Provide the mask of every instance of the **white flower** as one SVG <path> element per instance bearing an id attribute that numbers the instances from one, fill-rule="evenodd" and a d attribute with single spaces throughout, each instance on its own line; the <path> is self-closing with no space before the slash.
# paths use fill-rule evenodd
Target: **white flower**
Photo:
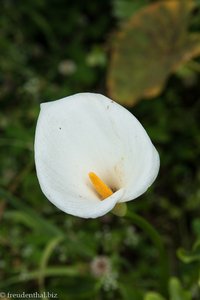
<path id="1" fill-rule="evenodd" d="M 105 214 L 114 208 L 117 203 L 129 201 L 136 198 L 145 192 L 155 179 L 158 173 L 159 167 L 159 156 L 146 132 L 137 119 L 127 110 L 118 104 L 103 95 L 91 93 L 80 93 L 55 101 L 41 104 L 41 110 L 36 128 L 35 145 L 35 158 L 37 174 L 42 191 L 50 201 L 60 209 L 67 213 L 84 218 L 95 218 Z"/>

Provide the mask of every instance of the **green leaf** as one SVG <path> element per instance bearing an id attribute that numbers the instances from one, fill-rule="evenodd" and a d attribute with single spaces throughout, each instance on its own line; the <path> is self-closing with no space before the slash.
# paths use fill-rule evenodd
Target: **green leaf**
<path id="1" fill-rule="evenodd" d="M 133 105 L 142 98 L 149 98 L 157 96 L 162 90 L 165 85 L 167 79 L 171 73 L 176 71 L 181 65 L 187 62 L 192 58 L 200 54 L 200 34 L 190 34 L 187 29 L 189 24 L 191 8 L 193 7 L 193 1 L 173 1 L 162 1 L 150 4 L 137 12 L 127 23 L 123 24 L 121 29 L 117 34 L 114 41 L 111 56 L 111 61 L 108 73 L 107 83 L 110 96 L 115 100 L 124 105 Z"/>
<path id="2" fill-rule="evenodd" d="M 42 217 L 39 213 L 35 211 L 24 203 L 25 202 L 20 199 L 19 199 L 8 192 L 3 190 L 4 189 L 0 188 L 0 197 L 1 197 L 7 201 L 10 204 L 20 212 L 12 213 L 10 215 L 13 214 L 15 220 L 22 222 L 27 225 L 31 227 L 39 228 L 42 232 L 51 236 L 54 235 L 64 235 L 64 232 L 63 232 L 55 225 Z M 8 213 L 7 217 L 10 217 Z"/>
<path id="3" fill-rule="evenodd" d="M 118 18 L 123 20 L 124 19 L 130 18 L 135 12 L 146 4 L 148 0 L 115 0 L 113 4 L 114 10 L 114 15 Z"/>
<path id="4" fill-rule="evenodd" d="M 197 261 L 199 261 L 200 263 L 200 240 L 196 240 L 198 241 L 195 243 L 191 252 L 187 251 L 186 250 L 182 248 L 178 249 L 177 254 L 180 260 L 184 262 L 185 263 L 191 263 Z"/>
<path id="5" fill-rule="evenodd" d="M 71 277 L 79 276 L 80 274 L 80 266 L 76 265 L 78 266 L 68 266 L 70 267 L 63 266 L 65 267 L 60 266 L 56 266 L 50 267 L 45 269 L 43 275 L 46 277 L 58 277 L 62 276 Z M 36 270 L 29 272 L 25 272 L 12 277 L 11 277 L 3 282 L 0 283 L 0 288 L 1 288 L 22 282 L 26 282 L 34 280 L 40 278 L 41 274 L 41 270 Z"/>
<path id="6" fill-rule="evenodd" d="M 9 212 L 5 212 L 4 215 L 5 219 L 7 219 L 11 222 L 15 222 L 20 223 L 34 230 L 41 231 L 40 223 L 36 222 L 38 221 L 33 218 L 35 217 L 33 217 L 28 214 L 24 212 L 18 211 L 7 211 Z"/>
<path id="7" fill-rule="evenodd" d="M 144 300 L 165 300 L 161 295 L 155 292 L 149 292 L 145 295 Z"/>
<path id="8" fill-rule="evenodd" d="M 177 278 L 173 277 L 170 280 L 169 284 L 169 288 L 170 300 L 191 300 L 192 298 L 191 294 L 190 292 L 183 289 L 181 284 L 179 280 Z"/>

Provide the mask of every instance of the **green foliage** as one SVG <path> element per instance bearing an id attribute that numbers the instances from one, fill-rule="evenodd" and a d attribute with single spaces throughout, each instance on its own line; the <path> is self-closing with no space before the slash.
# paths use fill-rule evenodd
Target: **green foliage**
<path id="1" fill-rule="evenodd" d="M 117 18 L 121 20 L 125 20 L 125 21 L 129 18 L 133 16 L 133 14 L 137 12 L 137 11 L 148 3 L 148 0 L 113 0 L 113 8 L 114 14 Z"/>
<path id="2" fill-rule="evenodd" d="M 164 298 L 159 294 L 155 292 L 148 292 L 145 296 L 144 300 L 164 300 Z"/>
<path id="3" fill-rule="evenodd" d="M 171 300 L 190 300 L 192 299 L 191 294 L 189 291 L 184 291 L 181 285 L 181 284 L 177 278 L 171 278 L 169 285 L 169 289 L 170 297 Z"/>
<path id="4" fill-rule="evenodd" d="M 200 126 L 199 77 L 200 61 L 196 59 L 177 69 L 177 73 L 171 77 L 161 95 L 153 100 L 141 102 L 130 111 L 141 121 L 159 151 L 161 158 L 161 169 L 157 180 L 148 192 L 135 201 L 127 203 L 128 213 L 126 217 L 120 217 L 110 214 L 95 220 L 84 220 L 67 215 L 57 209 L 44 197 L 39 187 L 34 166 L 33 140 L 40 102 L 54 100 L 76 92 L 94 91 L 106 94 L 105 84 L 109 65 L 109 56 L 107 50 L 110 44 L 110 36 L 119 24 L 124 24 L 133 18 L 139 18 L 142 10 L 147 10 L 150 5 L 160 6 L 160 1 L 98 1 L 34 0 L 26 1 L 5 0 L 1 2 L 0 21 L 1 32 L 0 47 L 0 167 L 0 242 L 1 246 L 0 269 L 0 292 L 25 293 L 51 291 L 58 294 L 58 299 L 110 300 L 114 299 L 135 300 L 199 300 L 200 294 L 199 282 L 200 258 L 200 220 L 199 216 L 200 200 Z M 190 16 L 191 32 L 198 35 L 200 30 L 199 4 Z M 106 267 L 104 273 L 97 276 L 96 261 L 103 261 Z M 183 32 L 182 23 L 175 19 L 173 27 L 174 34 Z M 178 57 L 174 47 L 169 46 L 169 57 Z M 146 69 L 146 64 L 133 72 L 138 75 Z M 137 93 L 144 94 L 144 88 L 138 85 Z M 159 66 L 162 61 L 159 55 L 154 58 Z M 149 49 L 146 53 L 146 62 L 150 63 Z M 115 88 L 116 100 L 121 99 Z M 137 38 L 141 39 L 141 34 L 137 30 Z"/>
<path id="5" fill-rule="evenodd" d="M 177 253 L 179 258 L 185 263 L 197 262 L 200 261 L 200 240 L 198 240 L 193 247 L 192 252 L 188 252 L 184 249 L 180 248 Z"/>
<path id="6" fill-rule="evenodd" d="M 175 277 L 171 277 L 169 283 L 169 300 L 192 300 L 191 292 L 189 291 L 184 290 L 179 280 Z M 166 300 L 161 295 L 155 292 L 150 292 L 146 293 L 144 300 Z"/>

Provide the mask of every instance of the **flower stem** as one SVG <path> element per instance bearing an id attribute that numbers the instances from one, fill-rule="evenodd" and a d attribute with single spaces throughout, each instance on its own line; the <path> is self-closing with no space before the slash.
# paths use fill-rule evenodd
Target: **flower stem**
<path id="1" fill-rule="evenodd" d="M 158 250 L 159 254 L 159 258 L 160 276 L 159 278 L 161 291 L 166 295 L 167 293 L 168 281 L 169 277 L 169 273 L 168 256 L 166 251 L 165 246 L 160 235 L 156 229 L 146 220 L 142 217 L 136 214 L 135 212 L 127 211 L 126 217 L 127 217 L 132 221 L 139 227 L 146 232 L 146 233 L 152 241 Z"/>

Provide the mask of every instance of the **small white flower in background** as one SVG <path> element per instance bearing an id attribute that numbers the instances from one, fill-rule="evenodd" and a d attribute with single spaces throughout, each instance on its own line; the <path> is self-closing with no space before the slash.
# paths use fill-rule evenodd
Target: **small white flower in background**
<path id="1" fill-rule="evenodd" d="M 36 128 L 35 145 L 35 159 L 37 174 L 42 191 L 51 202 L 66 213 L 85 218 L 94 218 L 102 216 L 113 209 L 117 203 L 129 201 L 143 194 L 156 178 L 159 168 L 159 156 L 145 130 L 136 118 L 126 109 L 103 95 L 91 93 L 80 93 L 55 101 L 41 104 L 41 110 Z"/>
<path id="2" fill-rule="evenodd" d="M 112 266 L 111 262 L 109 258 L 110 257 L 105 256 L 101 255 L 103 256 L 98 256 L 93 259 L 90 264 L 90 267 L 91 273 L 94 277 L 99 279 L 101 280 L 101 284 L 104 290 L 107 291 L 113 290 L 117 289 L 118 285 L 117 281 L 118 275 L 113 269 Z"/>
<path id="3" fill-rule="evenodd" d="M 90 265 L 91 272 L 94 277 L 102 277 L 108 275 L 111 271 L 111 264 L 109 258 L 105 256 L 96 256 L 92 261 Z"/>

